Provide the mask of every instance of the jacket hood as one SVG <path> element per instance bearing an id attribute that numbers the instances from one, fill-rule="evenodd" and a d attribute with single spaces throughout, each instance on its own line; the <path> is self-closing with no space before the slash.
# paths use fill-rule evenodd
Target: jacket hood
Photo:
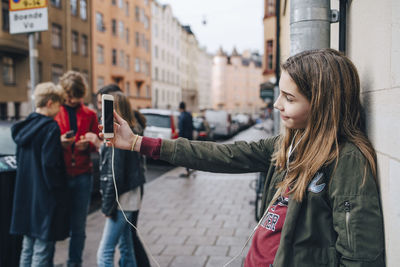
<path id="1" fill-rule="evenodd" d="M 25 120 L 17 123 L 12 126 L 11 130 L 13 139 L 17 145 L 24 145 L 30 142 L 42 128 L 45 125 L 54 121 L 52 118 L 43 115 L 35 112 L 29 115 Z"/>

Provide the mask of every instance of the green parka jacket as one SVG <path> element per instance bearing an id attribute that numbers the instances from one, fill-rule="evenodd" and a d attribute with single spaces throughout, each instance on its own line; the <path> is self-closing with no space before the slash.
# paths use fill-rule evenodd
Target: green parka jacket
<path id="1" fill-rule="evenodd" d="M 314 177 L 309 186 L 304 199 L 300 202 L 294 201 L 289 201 L 286 219 L 282 230 L 279 248 L 274 261 L 274 267 L 303 267 L 324 266 L 335 267 L 339 266 L 354 267 L 385 267 L 383 221 L 378 188 L 369 168 L 363 181 L 366 160 L 357 147 L 349 143 L 342 145 L 336 171 L 333 164 L 320 170 Z M 276 186 L 284 177 L 284 172 L 277 172 L 271 159 L 277 137 L 249 143 L 242 141 L 231 144 L 218 144 L 211 142 L 198 142 L 180 138 L 176 140 L 163 140 L 161 145 L 160 158 L 173 164 L 199 170 L 223 173 L 267 172 L 266 182 L 263 194 L 263 209 L 271 200 L 276 190 Z"/>

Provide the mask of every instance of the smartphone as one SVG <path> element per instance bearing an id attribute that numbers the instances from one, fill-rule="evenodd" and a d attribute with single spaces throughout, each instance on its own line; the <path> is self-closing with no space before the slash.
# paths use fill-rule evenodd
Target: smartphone
<path id="1" fill-rule="evenodd" d="M 113 122 L 113 108 L 114 98 L 112 95 L 104 94 L 102 96 L 102 122 L 104 138 L 112 138 L 114 137 Z"/>
<path id="2" fill-rule="evenodd" d="M 73 130 L 69 130 L 71 131 L 66 132 L 66 138 L 70 138 L 74 136 L 75 135 Z"/>

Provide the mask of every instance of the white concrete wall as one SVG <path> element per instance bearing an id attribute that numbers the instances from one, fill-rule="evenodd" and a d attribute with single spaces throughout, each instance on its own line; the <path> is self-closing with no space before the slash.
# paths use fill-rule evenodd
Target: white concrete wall
<path id="1" fill-rule="evenodd" d="M 347 54 L 355 64 L 358 69 L 361 82 L 363 103 L 366 109 L 368 132 L 369 137 L 375 147 L 378 157 L 379 178 L 384 216 L 386 245 L 387 267 L 398 267 L 400 260 L 400 234 L 398 230 L 400 223 L 400 169 L 400 1 L 394 0 L 377 1 L 373 0 L 364 0 L 362 1 L 350 1 L 348 13 Z"/>

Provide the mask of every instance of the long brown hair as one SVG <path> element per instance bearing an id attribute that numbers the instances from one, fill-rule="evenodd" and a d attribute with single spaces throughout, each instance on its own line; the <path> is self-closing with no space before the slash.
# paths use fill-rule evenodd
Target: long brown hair
<path id="1" fill-rule="evenodd" d="M 297 86 L 299 90 L 310 102 L 311 109 L 306 129 L 285 129 L 285 133 L 281 135 L 276 145 L 274 157 L 278 170 L 290 169 L 285 179 L 279 184 L 277 193 L 281 194 L 289 188 L 289 194 L 293 194 L 293 199 L 300 201 L 304 196 L 308 185 L 317 171 L 331 163 L 338 161 L 340 145 L 346 142 L 351 142 L 359 149 L 366 159 L 374 177 L 376 178 L 376 153 L 363 131 L 363 120 L 361 115 L 360 90 L 360 82 L 356 68 L 352 62 L 338 51 L 330 49 L 321 49 L 302 52 L 289 58 L 282 65 L 282 69 L 288 73 Z M 293 140 L 298 143 L 289 167 L 287 163 L 288 151 Z M 365 167 L 364 180 L 367 169 Z"/>
<path id="2" fill-rule="evenodd" d="M 127 121 L 128 125 L 132 128 L 136 125 L 136 120 L 129 101 L 125 95 L 121 92 L 114 92 L 110 94 L 114 96 L 114 108 L 117 113 L 125 120 Z"/>

